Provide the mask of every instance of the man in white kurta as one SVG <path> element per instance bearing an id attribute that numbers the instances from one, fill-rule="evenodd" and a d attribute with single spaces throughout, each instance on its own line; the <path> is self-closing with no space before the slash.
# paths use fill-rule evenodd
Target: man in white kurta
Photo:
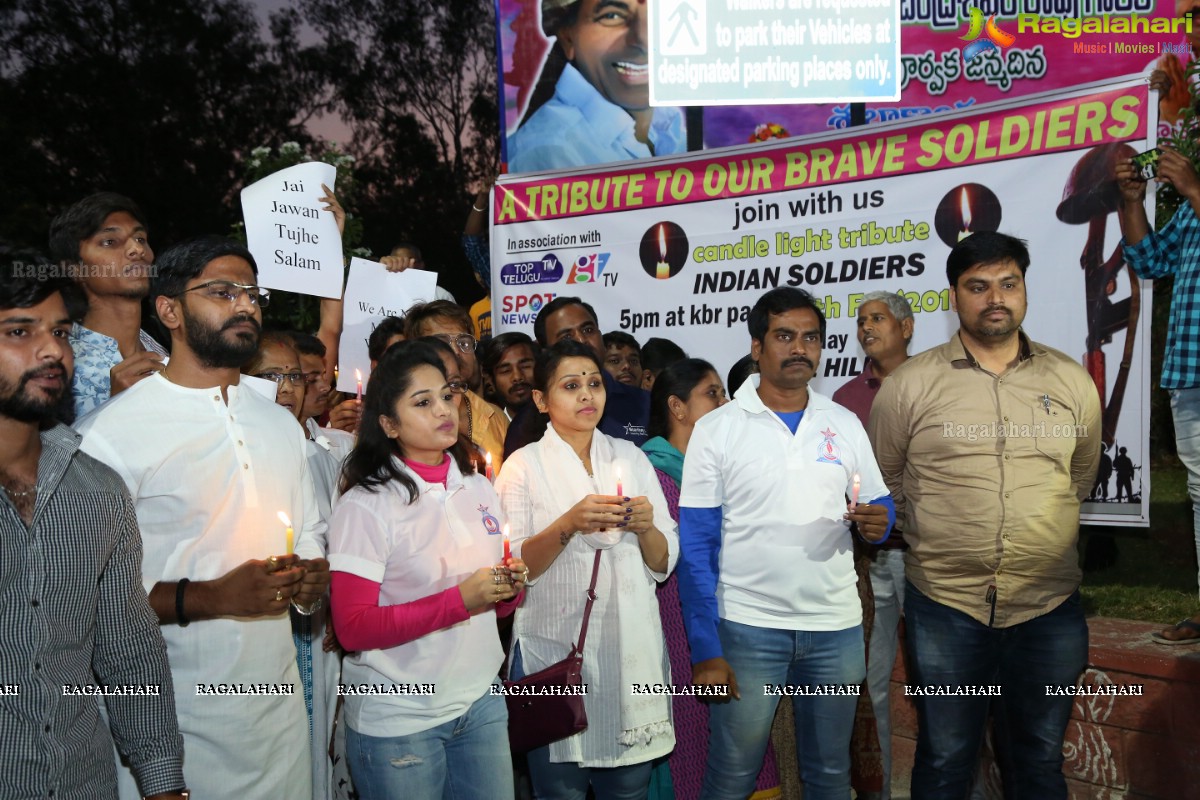
<path id="1" fill-rule="evenodd" d="M 140 382 L 79 422 L 84 451 L 115 468 L 130 489 L 144 541 L 143 581 L 160 619 L 171 665 L 180 724 L 185 741 L 185 779 L 196 797 L 274 800 L 311 796 L 308 724 L 288 615 L 289 602 L 308 606 L 312 575 L 322 571 L 318 542 L 324 534 L 306 461 L 304 431 L 287 411 L 239 381 L 236 369 L 222 366 L 257 340 L 260 298 L 255 293 L 252 257 L 232 243 L 203 239 L 201 247 L 192 242 L 162 256 L 152 293 L 160 317 L 172 332 L 172 357 L 166 369 Z M 286 529 L 276 514 L 287 513 L 295 529 L 295 549 L 304 571 L 287 555 Z M 140 797 L 126 771 L 122 768 L 121 800 Z"/>

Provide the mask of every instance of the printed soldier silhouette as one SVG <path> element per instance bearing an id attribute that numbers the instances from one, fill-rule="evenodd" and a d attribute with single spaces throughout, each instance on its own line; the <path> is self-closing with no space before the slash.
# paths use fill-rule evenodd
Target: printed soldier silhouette
<path id="1" fill-rule="evenodd" d="M 1132 481 L 1135 467 L 1128 456 L 1126 447 L 1120 447 L 1117 456 L 1113 461 L 1113 466 L 1116 473 L 1116 499 L 1119 503 L 1122 499 L 1123 491 L 1127 502 L 1133 502 Z"/>

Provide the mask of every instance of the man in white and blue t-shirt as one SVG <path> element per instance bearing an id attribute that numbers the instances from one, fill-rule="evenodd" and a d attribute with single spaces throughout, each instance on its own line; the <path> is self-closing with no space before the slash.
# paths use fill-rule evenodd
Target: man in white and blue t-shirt
<path id="1" fill-rule="evenodd" d="M 681 493 L 679 583 L 696 684 L 729 686 L 730 700 L 711 709 L 709 754 L 702 799 L 745 798 L 752 793 L 780 695 L 793 696 L 800 773 L 806 800 L 850 798 L 850 742 L 858 688 L 866 675 L 861 611 L 852 556 L 854 530 L 872 544 L 886 540 L 896 514 L 862 425 L 853 413 L 808 388 L 820 362 L 826 322 L 821 309 L 805 290 L 780 287 L 762 296 L 748 316 L 752 357 L 759 367 L 728 404 L 698 421 L 686 452 Z"/>

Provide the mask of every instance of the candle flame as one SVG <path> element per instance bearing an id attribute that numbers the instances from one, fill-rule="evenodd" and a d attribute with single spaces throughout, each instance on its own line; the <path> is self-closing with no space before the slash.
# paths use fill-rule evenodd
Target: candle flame
<path id="1" fill-rule="evenodd" d="M 485 464 L 490 467 L 492 464 L 492 457 L 490 452 L 485 452 Z"/>
<path id="2" fill-rule="evenodd" d="M 283 511 L 279 511 L 277 515 L 281 522 L 287 527 L 292 527 L 292 524 L 287 514 Z"/>
<path id="3" fill-rule="evenodd" d="M 971 209 L 968 198 L 968 193 L 966 187 L 962 187 L 960 202 L 960 211 L 962 219 L 964 231 L 969 231 L 972 219 Z"/>
<path id="4" fill-rule="evenodd" d="M 667 249 L 664 226 L 661 223 L 658 227 L 658 234 L 661 256 L 663 261 L 667 261 Z"/>
<path id="5" fill-rule="evenodd" d="M 361 383 L 362 379 L 361 371 L 357 368 L 355 371 L 356 376 L 356 380 L 360 383 Z"/>
<path id="6" fill-rule="evenodd" d="M 506 523 L 503 529 L 503 538 L 507 540 L 510 535 L 510 529 L 509 524 Z"/>

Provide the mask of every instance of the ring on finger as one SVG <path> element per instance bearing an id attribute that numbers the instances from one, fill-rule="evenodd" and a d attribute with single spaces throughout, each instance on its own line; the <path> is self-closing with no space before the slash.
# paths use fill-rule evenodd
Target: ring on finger
<path id="1" fill-rule="evenodd" d="M 284 599 L 283 598 L 282 591 L 278 588 L 276 592 L 275 599 L 276 601 L 280 601 Z"/>

